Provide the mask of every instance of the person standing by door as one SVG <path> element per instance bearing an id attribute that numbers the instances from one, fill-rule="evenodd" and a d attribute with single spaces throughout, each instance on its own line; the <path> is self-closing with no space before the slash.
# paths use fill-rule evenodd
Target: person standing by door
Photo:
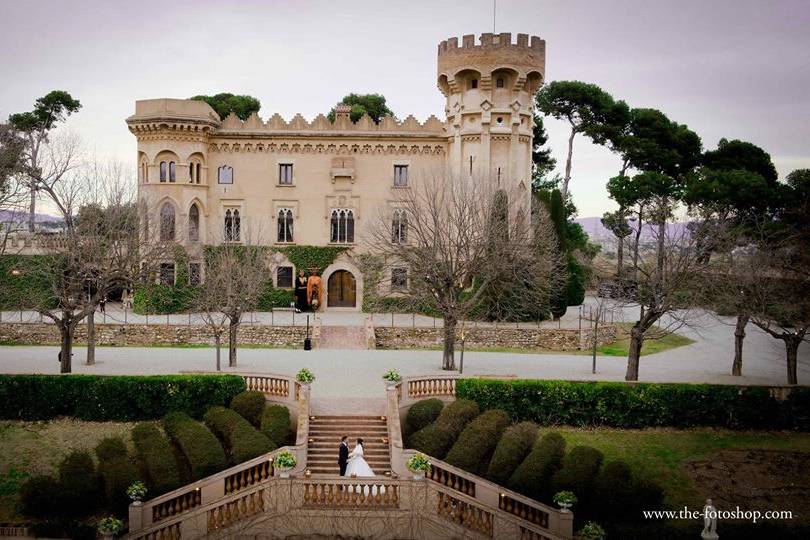
<path id="1" fill-rule="evenodd" d="M 309 306 L 307 286 L 308 280 L 303 269 L 300 269 L 295 282 L 295 303 L 296 311 L 300 313 L 301 312 L 307 310 Z"/>

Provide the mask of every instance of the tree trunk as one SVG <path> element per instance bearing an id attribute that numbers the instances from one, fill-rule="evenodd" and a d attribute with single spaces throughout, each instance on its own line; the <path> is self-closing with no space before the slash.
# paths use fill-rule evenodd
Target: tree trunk
<path id="1" fill-rule="evenodd" d="M 29 216 L 28 224 L 28 228 L 30 233 L 35 233 L 35 222 L 36 200 L 36 189 L 32 186 L 30 190 Z"/>
<path id="2" fill-rule="evenodd" d="M 624 237 L 620 236 L 619 235 L 617 245 L 617 279 L 621 280 L 623 272 L 623 255 L 624 241 Z"/>
<path id="3" fill-rule="evenodd" d="M 95 310 L 88 315 L 87 322 L 87 348 L 86 365 L 95 365 L 95 346 L 96 342 L 95 315 Z"/>
<path id="4" fill-rule="evenodd" d="M 802 339 L 797 336 L 789 336 L 785 341 L 787 365 L 787 376 L 788 384 L 793 385 L 798 385 L 797 372 L 797 359 L 798 349 Z"/>
<path id="5" fill-rule="evenodd" d="M 444 334 L 443 357 L 443 370 L 456 370 L 454 356 L 457 322 L 455 318 L 446 318 L 444 320 Z"/>
<path id="6" fill-rule="evenodd" d="M 600 313 L 601 312 L 597 311 L 597 318 L 594 322 L 594 326 L 592 338 L 592 374 L 596 374 L 596 362 L 597 350 L 598 336 L 598 332 Z"/>
<path id="7" fill-rule="evenodd" d="M 640 206 L 638 213 L 638 221 L 637 228 L 635 236 L 635 240 L 633 248 L 633 277 L 634 281 L 637 277 L 638 265 L 640 246 L 639 246 L 642 229 L 643 221 L 642 222 L 643 214 L 643 207 Z"/>
<path id="8" fill-rule="evenodd" d="M 74 329 L 71 324 L 63 319 L 63 321 L 59 323 L 59 327 L 61 340 L 60 354 L 59 358 L 60 364 L 60 373 L 71 373 L 71 362 L 74 333 Z"/>
<path id="9" fill-rule="evenodd" d="M 732 375 L 737 376 L 741 376 L 742 372 L 742 361 L 743 343 L 746 336 L 745 329 L 749 321 L 750 315 L 738 314 L 734 333 L 735 339 L 735 352 L 732 369 Z"/>
<path id="10" fill-rule="evenodd" d="M 571 177 L 572 161 L 573 143 L 576 132 L 576 130 L 573 126 L 569 137 L 568 144 L 568 151 L 565 170 L 565 174 L 564 178 L 561 193 L 564 204 L 567 196 L 569 182 Z"/>
<path id="11" fill-rule="evenodd" d="M 657 267 L 659 284 L 663 285 L 665 257 L 665 249 L 666 221 L 662 216 L 658 224 L 658 235 L 657 258 Z"/>
<path id="12" fill-rule="evenodd" d="M 230 319 L 229 326 L 229 367 L 236 367 L 237 363 L 237 333 L 240 322 L 240 318 Z"/>
<path id="13" fill-rule="evenodd" d="M 627 369 L 625 379 L 627 381 L 637 381 L 639 373 L 639 365 L 644 334 L 638 327 L 638 322 L 631 330 L 631 336 L 629 350 Z"/>
<path id="14" fill-rule="evenodd" d="M 219 332 L 215 334 L 216 358 L 216 371 L 221 371 L 221 336 Z"/>

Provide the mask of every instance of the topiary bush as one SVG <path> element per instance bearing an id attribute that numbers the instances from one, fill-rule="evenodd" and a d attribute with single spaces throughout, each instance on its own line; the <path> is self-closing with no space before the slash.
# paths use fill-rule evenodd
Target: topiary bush
<path id="1" fill-rule="evenodd" d="M 123 440 L 119 437 L 108 437 L 101 440 L 96 447 L 95 450 L 96 455 L 100 464 L 111 459 L 127 455 L 127 447 Z"/>
<path id="2" fill-rule="evenodd" d="M 110 510 L 118 515 L 124 515 L 128 507 L 130 501 L 126 491 L 128 487 L 140 477 L 138 469 L 133 461 L 127 455 L 113 457 L 99 463 L 99 470 L 103 479 L 105 499 L 107 506 Z"/>
<path id="3" fill-rule="evenodd" d="M 65 499 L 64 506 L 66 514 L 75 517 L 89 515 L 98 507 L 101 500 L 102 488 L 101 479 L 96 471 L 94 462 L 89 452 L 76 450 L 69 453 L 59 465 L 59 483 Z"/>
<path id="4" fill-rule="evenodd" d="M 599 502 L 583 509 L 588 515 L 596 519 L 606 518 L 607 521 L 624 521 L 633 515 L 638 507 L 637 500 L 647 508 L 659 508 L 655 506 L 650 506 L 647 501 L 638 497 L 635 492 L 635 484 L 632 472 L 628 465 L 622 461 L 612 461 L 605 464 L 594 479 L 591 499 Z"/>
<path id="5" fill-rule="evenodd" d="M 292 443 L 292 434 L 290 418 L 290 413 L 287 407 L 280 405 L 270 405 L 264 411 L 261 421 L 261 431 L 273 442 L 276 447 L 284 446 Z"/>
<path id="6" fill-rule="evenodd" d="M 538 426 L 531 422 L 522 422 L 506 429 L 498 442 L 486 471 L 486 478 L 500 485 L 506 485 L 513 473 L 530 452 L 537 438 Z"/>
<path id="7" fill-rule="evenodd" d="M 42 519 L 50 518 L 59 515 L 64 509 L 65 501 L 60 483 L 53 477 L 45 475 L 31 477 L 21 485 L 19 496 L 19 507 L 21 514 L 27 517 Z"/>
<path id="8" fill-rule="evenodd" d="M 551 479 L 555 472 L 559 469 L 565 453 L 565 440 L 558 432 L 552 432 L 544 435 L 536 442 L 532 450 L 514 472 L 508 481 L 508 487 L 518 492 L 542 502 L 549 502 L 553 493 L 551 486 Z"/>
<path id="9" fill-rule="evenodd" d="M 481 469 L 485 469 L 494 450 L 504 430 L 510 425 L 509 415 L 504 411 L 494 409 L 485 412 L 467 424 L 445 458 L 448 463 L 464 470 L 478 474 Z"/>
<path id="10" fill-rule="evenodd" d="M 406 415 L 403 427 L 403 437 L 406 441 L 410 435 L 423 428 L 435 421 L 444 407 L 444 401 L 434 398 L 419 401 L 411 406 Z"/>
<path id="11" fill-rule="evenodd" d="M 564 490 L 572 491 L 582 502 L 583 506 L 587 506 L 588 498 L 591 493 L 592 486 L 604 457 L 600 451 L 592 447 L 586 446 L 576 446 L 563 458 L 562 467 L 554 475 L 552 479 L 552 490 L 556 492 Z"/>
<path id="12" fill-rule="evenodd" d="M 178 449 L 187 462 L 190 470 L 192 479 L 196 480 L 215 473 L 227 467 L 226 454 L 216 436 L 203 425 L 195 421 L 186 414 L 181 412 L 174 412 L 166 415 L 163 419 L 163 426 L 167 434 Z"/>
<path id="13" fill-rule="evenodd" d="M 245 391 L 233 397 L 230 403 L 230 407 L 257 428 L 261 427 L 262 415 L 266 406 L 266 399 L 263 393 L 258 391 Z"/>
<path id="14" fill-rule="evenodd" d="M 409 439 L 409 447 L 429 456 L 439 458 L 443 457 L 456 440 L 453 434 L 440 428 L 435 423 L 429 425 L 413 434 Z"/>
<path id="15" fill-rule="evenodd" d="M 235 375 L 167 375 L 147 376 L 47 375 L 0 375 L 0 418 L 14 420 L 45 420 L 60 416 L 67 416 L 90 421 L 132 421 L 157 419 L 172 411 L 182 411 L 198 419 L 211 406 L 228 404 L 234 396 L 245 390 L 244 379 Z"/>
<path id="16" fill-rule="evenodd" d="M 132 438 L 139 464 L 144 472 L 151 496 L 156 496 L 175 489 L 181 485 L 180 474 L 171 444 L 154 423 L 139 423 L 132 429 Z"/>
<path id="17" fill-rule="evenodd" d="M 418 431 L 410 437 L 411 447 L 429 456 L 441 459 L 445 456 L 466 425 L 479 414 L 478 405 L 473 401 L 461 399 L 455 401 L 444 407 L 434 423 Z"/>
<path id="18" fill-rule="evenodd" d="M 222 407 L 212 407 L 204 416 L 205 424 L 222 442 L 234 465 L 248 460 L 270 451 L 274 448 L 269 438 L 257 430 L 244 418 L 233 410 Z"/>

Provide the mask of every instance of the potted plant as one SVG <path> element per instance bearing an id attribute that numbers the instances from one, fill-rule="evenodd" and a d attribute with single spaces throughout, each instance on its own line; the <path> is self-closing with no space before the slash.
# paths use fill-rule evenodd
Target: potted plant
<path id="1" fill-rule="evenodd" d="M 396 386 L 402 380 L 402 376 L 395 369 L 391 369 L 384 374 L 382 378 L 386 382 L 387 386 Z"/>
<path id="2" fill-rule="evenodd" d="M 425 475 L 431 469 L 431 464 L 427 456 L 421 453 L 417 453 L 410 457 L 406 463 L 407 469 L 412 473 L 415 480 L 419 480 L 423 479 Z"/>
<path id="3" fill-rule="evenodd" d="M 123 530 L 124 526 L 122 521 L 112 516 L 108 516 L 99 521 L 97 527 L 99 532 L 105 540 L 108 540 L 113 538 Z"/>
<path id="4" fill-rule="evenodd" d="M 136 506 L 141 505 L 141 502 L 147 493 L 147 489 L 145 485 L 140 481 L 135 481 L 127 488 L 126 493 Z"/>
<path id="5" fill-rule="evenodd" d="M 580 537 L 584 540 L 604 540 L 607 536 L 606 532 L 602 526 L 595 522 L 589 521 L 583 527 L 580 532 Z"/>
<path id="6" fill-rule="evenodd" d="M 275 457 L 274 464 L 275 468 L 278 472 L 280 478 L 289 478 L 290 470 L 294 468 L 297 464 L 297 460 L 293 454 L 285 450 L 280 453 Z"/>
<path id="7" fill-rule="evenodd" d="M 304 385 L 308 385 L 314 382 L 315 378 L 314 374 L 310 370 L 306 368 L 302 368 L 296 375 L 296 379 L 300 384 Z"/>
<path id="8" fill-rule="evenodd" d="M 557 504 L 561 507 L 563 512 L 568 512 L 571 507 L 576 503 L 578 499 L 574 493 L 570 491 L 560 491 L 554 495 L 553 502 Z"/>

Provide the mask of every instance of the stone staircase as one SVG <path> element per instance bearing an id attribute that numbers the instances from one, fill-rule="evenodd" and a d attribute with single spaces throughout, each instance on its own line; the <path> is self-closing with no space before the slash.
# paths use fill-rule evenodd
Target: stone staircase
<path id="1" fill-rule="evenodd" d="M 346 435 L 350 450 L 353 448 L 358 437 L 364 439 L 364 457 L 376 475 L 382 476 L 390 471 L 390 452 L 386 419 L 382 416 L 312 416 L 309 425 L 309 440 L 307 458 L 307 468 L 314 474 L 339 474 L 337 460 L 341 436 Z"/>
<path id="2" fill-rule="evenodd" d="M 366 329 L 362 326 L 321 326 L 318 347 L 320 349 L 366 349 Z"/>

